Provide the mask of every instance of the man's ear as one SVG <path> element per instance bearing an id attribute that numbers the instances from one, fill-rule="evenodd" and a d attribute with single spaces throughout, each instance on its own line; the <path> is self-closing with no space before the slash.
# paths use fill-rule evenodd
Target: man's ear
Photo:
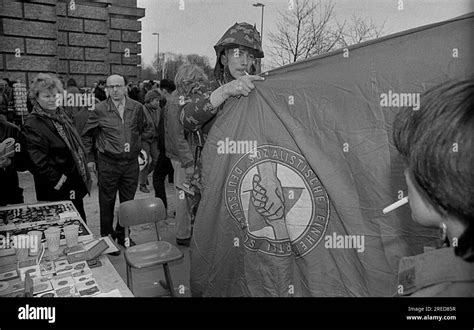
<path id="1" fill-rule="evenodd" d="M 224 54 L 221 55 L 221 62 L 225 67 L 227 64 L 227 57 L 224 51 Z"/>

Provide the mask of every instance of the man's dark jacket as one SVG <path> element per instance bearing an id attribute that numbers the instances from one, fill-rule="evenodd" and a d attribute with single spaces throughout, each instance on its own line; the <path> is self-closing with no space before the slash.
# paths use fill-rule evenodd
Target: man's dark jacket
<path id="1" fill-rule="evenodd" d="M 154 129 L 153 126 L 146 118 L 143 107 L 140 103 L 126 97 L 123 122 L 111 98 L 108 99 L 95 105 L 95 109 L 89 113 L 89 117 L 82 133 L 82 140 L 86 150 L 86 154 L 90 155 L 91 148 L 95 145 L 99 153 L 110 159 L 121 160 L 129 160 L 138 159 L 138 155 L 142 147 L 142 141 L 152 141 Z"/>
<path id="2" fill-rule="evenodd" d="M 97 86 L 94 90 L 94 95 L 99 101 L 103 101 L 107 99 L 107 96 L 105 92 L 102 88 L 98 87 Z"/>
<path id="3" fill-rule="evenodd" d="M 168 99 L 168 101 L 164 109 L 165 131 L 165 136 L 166 154 L 170 159 L 179 161 L 182 167 L 188 167 L 194 165 L 194 155 L 191 147 L 185 137 L 184 127 L 181 124 L 179 119 L 180 111 L 179 101 L 177 91 L 174 91 Z"/>

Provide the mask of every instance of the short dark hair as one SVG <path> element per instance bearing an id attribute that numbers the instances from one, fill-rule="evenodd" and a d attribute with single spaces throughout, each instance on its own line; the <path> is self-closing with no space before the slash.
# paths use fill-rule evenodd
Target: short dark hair
<path id="1" fill-rule="evenodd" d="M 154 99 L 158 99 L 157 98 L 161 100 L 161 96 L 160 92 L 156 89 L 151 89 L 153 90 L 148 91 L 145 96 L 145 103 L 147 104 L 151 103 Z"/>
<path id="2" fill-rule="evenodd" d="M 396 148 L 406 159 L 410 170 L 416 182 L 431 204 L 440 211 L 453 215 L 468 227 L 458 240 L 458 244 L 455 248 L 455 254 L 469 261 L 474 261 L 474 132 L 474 78 L 459 81 L 448 81 L 436 86 L 424 93 L 421 97 L 419 111 L 412 108 L 403 108 L 396 116 L 393 127 L 393 137 Z"/>
<path id="3" fill-rule="evenodd" d="M 71 87 L 72 86 L 77 87 L 77 84 L 74 78 L 69 78 L 67 82 L 67 87 Z"/>
<path id="4" fill-rule="evenodd" d="M 106 80 L 99 80 L 98 83 L 98 85 L 105 85 L 106 84 Z"/>
<path id="5" fill-rule="evenodd" d="M 144 90 L 148 91 L 152 89 L 152 85 L 151 82 L 146 82 L 145 84 L 144 82 L 143 89 L 146 89 Z"/>
<path id="6" fill-rule="evenodd" d="M 171 94 L 175 89 L 176 91 L 176 86 L 174 82 L 168 79 L 164 79 L 160 81 L 160 88 L 165 90 L 169 93 Z"/>

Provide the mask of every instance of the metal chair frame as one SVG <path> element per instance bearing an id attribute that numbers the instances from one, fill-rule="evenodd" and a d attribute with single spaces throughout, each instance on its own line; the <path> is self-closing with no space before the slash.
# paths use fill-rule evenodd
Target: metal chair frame
<path id="1" fill-rule="evenodd" d="M 162 200 L 158 198 L 149 198 L 151 199 L 139 200 L 133 200 L 122 203 L 119 207 L 118 218 L 120 225 L 125 228 L 125 246 L 127 250 L 130 246 L 130 232 L 129 227 L 132 225 L 136 225 L 148 223 L 154 223 L 156 233 L 157 241 L 162 241 L 161 237 L 159 233 L 158 222 L 166 219 L 166 212 Z M 149 216 L 152 217 L 154 212 L 156 212 L 158 216 L 154 219 L 137 219 L 131 220 L 129 216 L 127 218 L 123 217 L 123 213 L 128 211 L 123 210 L 129 205 L 125 203 L 143 204 L 150 203 L 157 203 L 157 210 L 155 209 L 150 212 Z M 160 280 L 159 283 L 170 292 L 171 296 L 175 297 L 176 295 L 169 267 L 168 262 L 160 263 L 163 267 L 166 283 Z M 132 266 L 127 261 L 125 255 L 124 256 L 126 265 L 127 279 L 127 285 L 133 293 L 133 281 Z M 184 256 L 181 252 L 181 257 L 175 260 L 182 259 Z"/>

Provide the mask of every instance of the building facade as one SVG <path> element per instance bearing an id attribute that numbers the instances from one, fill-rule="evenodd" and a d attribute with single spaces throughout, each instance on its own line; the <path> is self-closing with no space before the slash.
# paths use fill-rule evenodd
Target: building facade
<path id="1" fill-rule="evenodd" d="M 145 10 L 137 7 L 137 0 L 102 0 L 90 1 L 70 0 L 66 1 L 54 0 L 36 0 L 24 1 L 0 0 L 0 77 L 28 84 L 38 72 L 54 73 L 66 80 L 74 77 L 79 87 L 92 87 L 93 83 L 111 74 L 125 75 L 129 81 L 137 81 L 140 75 L 141 51 L 141 22 L 137 20 L 145 16 Z"/>

